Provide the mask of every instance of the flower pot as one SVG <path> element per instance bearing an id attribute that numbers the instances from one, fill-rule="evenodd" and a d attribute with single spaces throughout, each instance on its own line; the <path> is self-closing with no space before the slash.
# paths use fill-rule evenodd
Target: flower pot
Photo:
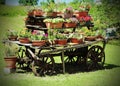
<path id="1" fill-rule="evenodd" d="M 22 43 L 30 43 L 30 42 L 29 38 L 19 38 L 19 41 Z"/>
<path id="2" fill-rule="evenodd" d="M 63 24 L 63 22 L 59 22 L 61 23 L 53 23 L 53 28 L 62 28 Z"/>
<path id="3" fill-rule="evenodd" d="M 46 42 L 45 40 L 35 40 L 33 41 L 32 42 L 32 46 L 43 46 L 47 43 Z"/>
<path id="4" fill-rule="evenodd" d="M 57 12 L 48 12 L 47 11 L 46 16 L 52 17 L 56 17 L 57 16 Z"/>
<path id="5" fill-rule="evenodd" d="M 8 39 L 12 41 L 16 41 L 18 37 L 19 36 L 9 36 L 9 38 Z"/>
<path id="6" fill-rule="evenodd" d="M 85 43 L 84 42 L 82 37 L 80 40 L 79 38 L 79 44 Z"/>
<path id="7" fill-rule="evenodd" d="M 98 35 L 97 38 L 99 39 L 103 39 L 103 36 L 102 35 Z"/>
<path id="8" fill-rule="evenodd" d="M 12 56 L 4 58 L 6 65 L 6 67 L 11 69 L 16 68 L 16 64 L 17 58 L 16 56 Z"/>
<path id="9" fill-rule="evenodd" d="M 69 23 L 65 22 L 64 25 L 64 27 L 68 28 L 72 28 L 76 27 L 76 23 L 72 23 L 72 22 Z"/>
<path id="10" fill-rule="evenodd" d="M 84 17 L 88 15 L 88 12 L 87 11 L 84 11 L 80 12 L 74 12 L 74 14 L 77 18 L 81 17 L 85 16 Z"/>
<path id="11" fill-rule="evenodd" d="M 79 44 L 79 40 L 76 38 L 72 38 L 71 37 L 70 42 L 73 43 Z"/>
<path id="12" fill-rule="evenodd" d="M 60 45 L 66 45 L 67 43 L 67 39 L 58 39 L 60 40 L 56 40 L 56 43 Z"/>
<path id="13" fill-rule="evenodd" d="M 33 10 L 29 12 L 28 11 L 28 16 L 42 16 L 43 14 L 42 10 L 34 9 L 36 10 Z"/>
<path id="14" fill-rule="evenodd" d="M 97 37 L 95 36 L 87 36 L 89 37 L 85 37 L 85 41 L 95 41 Z"/>
<path id="15" fill-rule="evenodd" d="M 49 22 L 47 22 L 45 23 L 47 28 L 50 29 L 48 28 L 53 28 L 53 23 Z"/>

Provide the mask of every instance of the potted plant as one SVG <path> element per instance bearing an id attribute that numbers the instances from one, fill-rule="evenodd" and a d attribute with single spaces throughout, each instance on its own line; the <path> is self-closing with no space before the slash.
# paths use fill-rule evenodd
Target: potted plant
<path id="1" fill-rule="evenodd" d="M 22 43 L 30 43 L 31 31 L 28 30 L 28 29 L 24 29 L 20 31 L 19 36 L 19 41 Z"/>
<path id="2" fill-rule="evenodd" d="M 46 18 L 46 20 L 45 18 L 43 22 L 45 22 L 47 28 L 50 29 L 48 28 L 53 28 L 52 18 Z"/>
<path id="3" fill-rule="evenodd" d="M 47 43 L 46 42 L 47 37 L 35 34 L 31 36 L 32 46 L 43 46 Z"/>
<path id="4" fill-rule="evenodd" d="M 71 18 L 73 15 L 73 8 L 71 7 L 67 7 L 64 12 L 64 18 Z"/>
<path id="5" fill-rule="evenodd" d="M 88 41 L 95 41 L 97 37 L 98 36 L 96 36 L 94 31 L 89 30 L 89 31 L 85 33 L 86 35 L 85 40 Z"/>
<path id="6" fill-rule="evenodd" d="M 78 33 L 73 33 L 71 34 L 70 34 L 69 38 L 69 42 L 72 43 L 79 44 L 83 43 L 83 35 Z"/>
<path id="7" fill-rule="evenodd" d="M 17 68 L 16 67 L 17 55 L 16 55 L 18 51 L 18 46 L 15 44 L 5 44 L 5 55 L 4 59 L 6 64 L 6 68 L 13 69 Z"/>
<path id="8" fill-rule="evenodd" d="M 8 30 L 8 34 L 6 35 L 8 35 L 8 39 L 14 41 L 16 41 L 18 37 L 18 32 L 14 30 Z"/>
<path id="9" fill-rule="evenodd" d="M 73 18 L 66 19 L 65 18 L 64 27 L 68 28 L 72 27 L 72 28 L 76 27 L 76 26 L 79 22 L 77 18 L 71 17 Z"/>
<path id="10" fill-rule="evenodd" d="M 51 2 L 50 2 L 45 9 L 45 16 L 54 17 L 58 16 L 57 15 L 57 12 L 55 11 L 56 5 L 55 3 Z"/>
<path id="11" fill-rule="evenodd" d="M 28 12 L 28 16 L 43 16 L 43 11 L 40 9 L 33 9 Z"/>
<path id="12" fill-rule="evenodd" d="M 77 18 L 82 17 L 83 17 L 87 16 L 89 11 L 91 7 L 89 3 L 82 2 L 78 8 L 76 9 L 78 10 L 75 10 L 74 14 Z"/>
<path id="13" fill-rule="evenodd" d="M 61 18 L 57 17 L 59 18 L 52 18 L 54 19 L 48 18 L 47 18 L 43 21 L 46 23 L 46 27 L 49 28 L 62 28 L 64 20 L 65 19 Z"/>
<path id="14" fill-rule="evenodd" d="M 65 19 L 61 18 L 57 17 L 59 18 L 55 18 L 52 20 L 53 26 L 53 28 L 62 28 L 64 20 Z"/>
<path id="15" fill-rule="evenodd" d="M 67 43 L 67 36 L 65 34 L 57 33 L 56 36 L 55 44 L 64 45 L 68 44 Z"/>

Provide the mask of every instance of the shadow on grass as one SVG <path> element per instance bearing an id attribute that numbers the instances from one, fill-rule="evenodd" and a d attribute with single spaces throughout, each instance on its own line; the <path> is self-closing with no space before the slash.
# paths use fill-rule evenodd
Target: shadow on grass
<path id="1" fill-rule="evenodd" d="M 120 67 L 119 65 L 111 64 L 105 63 L 105 66 L 103 67 L 98 68 L 90 70 L 88 70 L 86 65 L 82 64 L 72 64 L 66 63 L 65 66 L 65 72 L 71 74 L 73 74 L 83 72 L 88 72 L 101 70 L 108 69 L 114 69 L 112 68 Z M 54 74 L 51 75 L 63 74 L 63 68 L 61 63 L 55 63 L 55 70 L 54 68 L 55 72 Z M 25 73 L 32 72 L 32 70 L 26 68 L 24 69 L 17 69 L 16 73 Z M 48 75 L 49 75 L 49 74 L 48 73 Z"/>
<path id="2" fill-rule="evenodd" d="M 120 65 L 117 65 L 105 63 L 105 64 L 104 68 L 107 69 L 112 69 L 118 67 L 120 67 Z"/>
<path id="3" fill-rule="evenodd" d="M 87 66 L 82 64 L 65 64 L 65 72 L 71 74 L 82 72 L 88 72 L 102 70 L 107 69 L 111 69 L 115 68 L 120 67 L 119 65 L 112 64 L 108 64 L 106 62 L 104 67 L 95 68 L 91 70 L 88 70 Z M 63 73 L 62 70 L 62 64 L 56 64 L 57 66 L 55 69 L 57 73 L 57 74 L 62 73 Z"/>

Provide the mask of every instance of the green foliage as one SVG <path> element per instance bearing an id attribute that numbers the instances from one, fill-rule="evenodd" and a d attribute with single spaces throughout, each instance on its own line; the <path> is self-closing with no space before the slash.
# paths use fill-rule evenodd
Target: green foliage
<path id="1" fill-rule="evenodd" d="M 90 14 L 91 14 L 94 20 L 94 22 L 98 21 L 101 23 L 97 24 L 95 22 L 94 26 L 95 24 L 95 27 L 100 28 L 106 28 L 110 26 L 111 25 L 118 23 L 120 23 L 120 19 L 119 14 L 120 16 L 120 10 L 119 12 L 120 5 L 118 3 L 120 2 L 117 0 L 118 1 L 113 1 L 113 3 L 109 3 L 111 2 L 107 0 L 104 0 L 102 4 L 98 5 L 94 5 L 96 4 L 92 5 L 91 11 L 90 9 Z"/>
<path id="2" fill-rule="evenodd" d="M 43 21 L 46 22 L 50 22 L 55 23 L 64 22 L 64 19 L 62 18 L 53 18 L 55 19 L 49 18 L 47 18 Z"/>
<path id="3" fill-rule="evenodd" d="M 19 3 L 22 5 L 26 5 L 24 6 L 29 5 L 37 5 L 38 0 L 19 0 Z"/>
<path id="4" fill-rule="evenodd" d="M 45 20 L 44 18 L 44 22 L 52 22 L 52 19 L 50 18 L 46 18 Z"/>
<path id="5" fill-rule="evenodd" d="M 62 18 L 54 18 L 53 20 L 52 18 L 52 23 L 57 23 L 64 22 L 64 19 Z"/>
<path id="6" fill-rule="evenodd" d="M 55 35 L 56 39 L 67 39 L 67 36 L 64 34 L 58 33 Z"/>
<path id="7" fill-rule="evenodd" d="M 5 0 L 0 0 L 0 4 L 5 4 Z"/>
<path id="8" fill-rule="evenodd" d="M 19 37 L 21 37 L 30 38 L 32 34 L 31 35 L 31 31 L 29 31 L 26 29 L 22 29 L 19 33 Z"/>
<path id="9" fill-rule="evenodd" d="M 8 31 L 7 35 L 10 36 L 17 36 L 18 35 L 18 31 L 14 30 L 10 30 L 12 29 L 8 30 Z"/>
<path id="10" fill-rule="evenodd" d="M 22 16 L 27 14 L 27 11 L 25 6 L 12 6 L 0 5 L 0 16 Z"/>
<path id="11" fill-rule="evenodd" d="M 47 37 L 35 34 L 33 35 L 31 35 L 31 40 L 46 40 L 47 38 Z"/>
<path id="12" fill-rule="evenodd" d="M 7 44 L 6 42 L 4 49 L 5 47 L 5 53 L 6 57 L 13 56 L 15 56 L 17 54 L 18 50 L 18 48 L 17 44 Z"/>
<path id="13" fill-rule="evenodd" d="M 65 22 L 70 23 L 70 22 L 77 23 L 79 22 L 78 19 L 74 18 L 68 18 L 70 19 L 65 19 Z"/>
<path id="14" fill-rule="evenodd" d="M 57 5 L 55 3 L 51 2 L 47 3 L 48 2 L 41 2 L 40 5 L 41 3 L 41 8 L 46 12 L 52 12 L 56 11 Z"/>

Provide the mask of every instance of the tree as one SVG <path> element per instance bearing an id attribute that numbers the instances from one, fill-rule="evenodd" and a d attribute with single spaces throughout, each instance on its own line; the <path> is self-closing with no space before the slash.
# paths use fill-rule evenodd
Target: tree
<path id="1" fill-rule="evenodd" d="M 5 0 L 0 0 L 0 4 L 5 4 Z"/>
<path id="2" fill-rule="evenodd" d="M 22 5 L 37 5 L 38 1 L 39 0 L 19 0 L 19 3 Z"/>

